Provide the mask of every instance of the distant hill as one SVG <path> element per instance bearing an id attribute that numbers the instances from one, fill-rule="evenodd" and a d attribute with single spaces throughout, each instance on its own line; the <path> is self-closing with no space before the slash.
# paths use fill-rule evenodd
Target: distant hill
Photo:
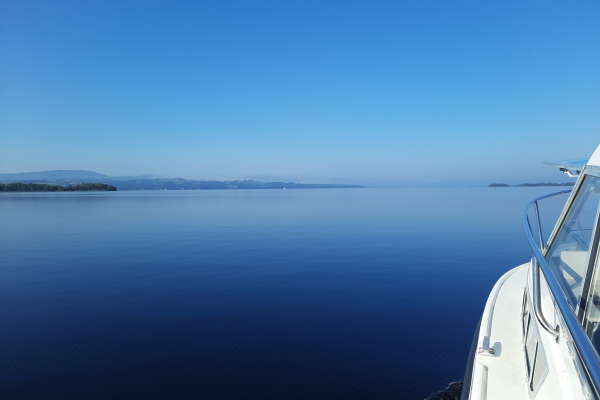
<path id="1" fill-rule="evenodd" d="M 147 175 L 132 177 L 123 176 L 119 177 L 113 177 L 91 171 L 79 170 L 55 170 L 53 171 L 46 171 L 0 174 L 0 183 L 29 183 L 59 185 L 69 186 L 84 183 L 102 183 L 114 186 L 119 190 L 180 190 L 203 189 L 297 189 L 302 188 L 306 189 L 327 188 L 360 188 L 360 185 L 335 184 L 307 184 L 291 182 L 265 182 L 253 180 L 215 181 L 191 180 L 180 178 L 166 178 Z"/>
<path id="2" fill-rule="evenodd" d="M 526 183 L 514 185 L 511 185 L 503 183 L 493 183 L 488 185 L 488 187 L 557 187 L 555 186 L 564 187 L 570 187 L 574 185 L 574 182 L 570 182 L 556 183 L 547 182 L 545 183 Z"/>
<path id="3" fill-rule="evenodd" d="M 108 176 L 91 171 L 81 170 L 52 170 L 48 171 L 44 171 L 0 174 L 0 182 L 21 181 L 79 181 L 81 180 L 92 181 L 109 178 Z"/>

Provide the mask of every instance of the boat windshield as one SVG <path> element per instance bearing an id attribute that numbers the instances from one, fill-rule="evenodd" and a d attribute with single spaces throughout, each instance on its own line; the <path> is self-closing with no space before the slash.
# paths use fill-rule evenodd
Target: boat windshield
<path id="1" fill-rule="evenodd" d="M 549 266 L 555 270 L 558 277 L 562 278 L 560 283 L 573 311 L 577 314 L 580 304 L 590 259 L 592 238 L 598 214 L 600 199 L 600 178 L 590 175 L 586 175 L 568 212 L 546 256 Z"/>

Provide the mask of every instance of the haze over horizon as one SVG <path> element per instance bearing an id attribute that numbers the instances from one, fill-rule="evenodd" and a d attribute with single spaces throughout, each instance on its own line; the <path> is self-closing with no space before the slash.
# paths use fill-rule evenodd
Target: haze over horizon
<path id="1" fill-rule="evenodd" d="M 192 181 L 242 181 L 246 180 L 264 182 L 290 182 L 306 184 L 352 184 L 364 186 L 366 185 L 353 178 L 349 178 L 344 181 L 339 180 L 317 181 L 310 182 L 292 177 L 286 177 L 270 175 L 238 177 L 219 179 L 208 177 L 191 177 L 148 174 L 127 174 L 113 175 L 91 170 L 62 170 L 25 171 L 7 172 L 0 172 L 0 182 L 14 182 L 18 181 L 29 182 L 36 179 L 49 182 L 62 181 L 62 179 L 72 179 L 83 182 L 101 182 L 100 177 L 107 178 L 106 184 L 118 179 L 154 179 L 167 180 L 184 179 Z M 400 183 L 372 182 L 365 186 L 378 187 L 398 187 L 407 186 L 411 187 L 420 186 L 430 187 L 443 186 L 487 186 L 491 183 L 507 183 L 511 185 L 526 183 L 561 183 L 574 181 L 553 168 L 554 174 L 548 177 L 542 177 L 517 181 L 470 181 L 466 180 L 417 182 L 404 182 Z M 88 175 L 94 178 L 92 180 L 84 178 Z M 60 173 L 59 177 L 55 176 L 56 172 Z"/>
<path id="2" fill-rule="evenodd" d="M 0 66 L 0 173 L 66 169 L 92 170 L 112 176 L 149 174 L 197 179 L 281 179 L 307 182 L 378 184 L 477 184 L 493 182 L 560 181 L 566 178 L 541 162 L 589 156 L 599 143 L 600 43 L 600 3 L 588 0 L 572 4 L 507 1 L 502 3 L 405 1 L 401 2 L 274 2 L 268 1 L 136 2 L 121 3 L 64 1 L 46 2 L 8 0 L 0 6 L 3 39 L 0 48 L 5 56 Z"/>

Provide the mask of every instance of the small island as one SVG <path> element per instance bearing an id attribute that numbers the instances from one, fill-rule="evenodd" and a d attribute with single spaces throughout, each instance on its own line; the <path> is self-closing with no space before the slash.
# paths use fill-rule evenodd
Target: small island
<path id="1" fill-rule="evenodd" d="M 515 185 L 511 185 L 503 183 L 493 183 L 488 185 L 488 187 L 557 187 L 555 186 L 564 187 L 570 187 L 574 185 L 574 182 L 568 182 L 556 183 L 547 182 L 543 183 L 524 183 Z"/>
<path id="2" fill-rule="evenodd" d="M 111 185 L 99 183 L 83 183 L 65 186 L 52 184 L 24 183 L 16 182 L 14 183 L 0 183 L 0 192 L 63 192 L 86 191 L 117 191 L 116 187 Z"/>

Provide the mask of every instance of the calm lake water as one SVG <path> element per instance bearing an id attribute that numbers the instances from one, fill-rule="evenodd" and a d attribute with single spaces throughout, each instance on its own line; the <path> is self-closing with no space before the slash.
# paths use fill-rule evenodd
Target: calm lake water
<path id="1" fill-rule="evenodd" d="M 419 399 L 455 380 L 462 380 L 468 350 L 489 290 L 503 272 L 527 260 L 529 254 L 520 221 L 525 202 L 554 188 L 399 188 L 385 189 L 268 190 L 0 194 L 0 350 L 0 397 L 8 399 L 160 399 L 173 398 L 244 399 Z"/>

